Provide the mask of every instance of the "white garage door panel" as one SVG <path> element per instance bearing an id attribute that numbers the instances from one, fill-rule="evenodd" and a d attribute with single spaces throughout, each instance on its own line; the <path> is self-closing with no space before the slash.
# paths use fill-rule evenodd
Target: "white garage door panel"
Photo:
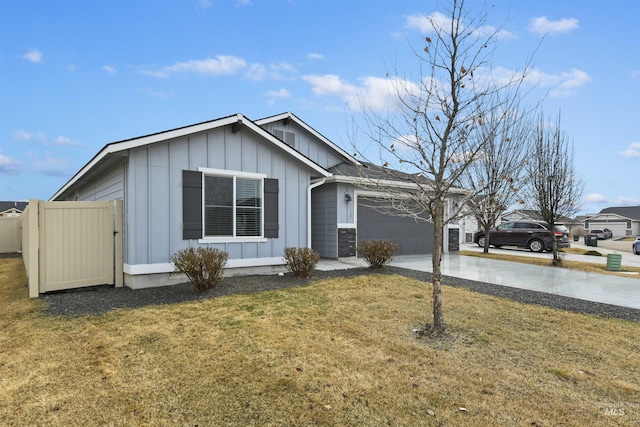
<path id="1" fill-rule="evenodd" d="M 589 223 L 589 230 L 598 229 L 602 229 L 607 228 L 611 230 L 613 234 L 613 237 L 622 237 L 626 235 L 627 225 L 626 223 Z"/>

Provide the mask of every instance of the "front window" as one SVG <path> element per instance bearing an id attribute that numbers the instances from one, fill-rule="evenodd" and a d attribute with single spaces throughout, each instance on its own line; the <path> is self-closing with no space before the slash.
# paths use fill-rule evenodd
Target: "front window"
<path id="1" fill-rule="evenodd" d="M 257 178 L 240 176 L 210 175 L 204 174 L 204 237 L 263 237 L 263 178 Z"/>

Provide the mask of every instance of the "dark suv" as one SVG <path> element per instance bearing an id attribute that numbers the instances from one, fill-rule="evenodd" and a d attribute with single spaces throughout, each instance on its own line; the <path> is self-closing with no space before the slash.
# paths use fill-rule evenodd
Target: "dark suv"
<path id="1" fill-rule="evenodd" d="M 489 244 L 498 248 L 502 246 L 516 246 L 526 248 L 534 252 L 553 251 L 553 240 L 555 237 L 558 248 L 565 248 L 570 247 L 569 233 L 565 226 L 555 224 L 553 232 L 552 232 L 548 223 L 539 221 L 514 221 L 502 223 L 495 228 L 490 230 L 489 237 Z M 474 235 L 474 240 L 480 247 L 484 247 L 485 239 L 484 230 L 479 230 Z"/>

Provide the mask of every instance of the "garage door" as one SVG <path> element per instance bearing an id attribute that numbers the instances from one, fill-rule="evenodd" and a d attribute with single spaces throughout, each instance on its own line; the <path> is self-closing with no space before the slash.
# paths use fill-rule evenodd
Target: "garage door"
<path id="1" fill-rule="evenodd" d="M 375 206 L 389 206 L 385 202 L 378 199 L 358 197 L 357 224 L 357 241 L 372 240 L 386 240 L 396 242 L 399 246 L 398 255 L 419 254 L 431 253 L 433 244 L 433 224 L 421 221 L 417 222 L 413 219 L 380 212 L 374 209 Z"/>
<path id="2" fill-rule="evenodd" d="M 627 222 L 619 223 L 615 223 L 610 222 L 606 223 L 590 223 L 589 228 L 592 229 L 601 229 L 608 228 L 612 231 L 613 237 L 621 237 L 626 235 L 627 226 Z"/>

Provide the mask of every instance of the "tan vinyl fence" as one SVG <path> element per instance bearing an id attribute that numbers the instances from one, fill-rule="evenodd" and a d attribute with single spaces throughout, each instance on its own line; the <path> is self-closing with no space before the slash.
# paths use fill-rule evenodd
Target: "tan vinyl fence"
<path id="1" fill-rule="evenodd" d="M 22 216 L 22 241 L 23 257 L 29 282 L 29 297 L 38 297 L 40 293 L 59 290 L 106 284 L 123 285 L 122 236 L 122 200 L 99 202 L 48 202 L 32 200 Z"/>
<path id="2" fill-rule="evenodd" d="M 21 251 L 21 216 L 16 217 L 0 217 L 0 253 L 17 253 Z"/>

